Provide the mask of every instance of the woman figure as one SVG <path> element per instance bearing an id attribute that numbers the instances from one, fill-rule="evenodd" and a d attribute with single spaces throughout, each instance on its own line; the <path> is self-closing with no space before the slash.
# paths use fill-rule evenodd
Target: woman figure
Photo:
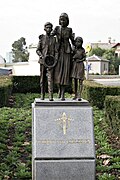
<path id="1" fill-rule="evenodd" d="M 72 99 L 74 100 L 78 98 L 78 101 L 81 101 L 81 95 L 83 86 L 84 74 L 84 62 L 86 57 L 85 50 L 82 46 L 83 43 L 83 39 L 80 37 L 76 37 L 75 42 L 75 48 L 73 52 L 73 63 L 72 67 L 71 76 L 72 77 L 74 81 L 74 85 L 75 97 Z"/>
<path id="2" fill-rule="evenodd" d="M 70 76 L 71 58 L 71 46 L 69 41 L 70 39 L 73 45 L 74 43 L 74 38 L 72 30 L 72 28 L 68 27 L 69 23 L 69 18 L 67 14 L 66 13 L 62 13 L 59 18 L 59 25 L 61 26 L 56 26 L 52 33 L 53 37 L 55 35 L 57 39 L 57 48 L 59 53 L 58 57 L 58 61 L 56 66 L 55 69 L 55 75 L 54 82 L 59 85 L 59 98 L 61 98 L 61 100 L 65 100 L 65 96 L 64 95 L 65 91 L 65 87 L 70 84 Z"/>

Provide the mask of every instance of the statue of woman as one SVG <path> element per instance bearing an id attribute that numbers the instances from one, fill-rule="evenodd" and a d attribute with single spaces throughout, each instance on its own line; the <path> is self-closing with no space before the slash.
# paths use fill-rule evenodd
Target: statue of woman
<path id="1" fill-rule="evenodd" d="M 59 52 L 57 65 L 56 64 L 55 71 L 54 82 L 59 85 L 59 98 L 61 98 L 61 100 L 65 100 L 65 95 L 64 97 L 65 92 L 65 88 L 70 82 L 70 77 L 71 59 L 71 54 L 72 50 L 71 45 L 69 40 L 71 40 L 71 43 L 74 44 L 74 36 L 72 30 L 72 28 L 68 27 L 69 23 L 69 18 L 67 14 L 66 13 L 62 13 L 59 18 L 59 25 L 61 26 L 56 26 L 52 33 L 53 36 L 56 36 L 57 40 L 57 44 L 58 52 Z"/>

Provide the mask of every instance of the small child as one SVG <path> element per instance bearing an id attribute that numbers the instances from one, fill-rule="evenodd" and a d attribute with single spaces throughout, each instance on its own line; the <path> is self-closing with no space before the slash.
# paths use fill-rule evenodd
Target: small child
<path id="1" fill-rule="evenodd" d="M 82 46 L 83 42 L 83 39 L 80 37 L 76 37 L 75 42 L 75 48 L 73 52 L 73 63 L 72 67 L 71 76 L 73 79 L 74 83 L 74 87 L 75 95 L 73 99 L 74 100 L 76 100 L 78 97 L 78 101 L 81 101 L 81 95 L 83 87 L 84 73 L 85 75 L 84 70 L 84 65 L 83 60 L 84 62 L 86 57 L 85 50 Z"/>

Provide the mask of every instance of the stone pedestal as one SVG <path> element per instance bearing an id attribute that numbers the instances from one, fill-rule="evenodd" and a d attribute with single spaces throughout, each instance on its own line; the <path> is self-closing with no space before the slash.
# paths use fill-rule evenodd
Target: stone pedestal
<path id="1" fill-rule="evenodd" d="M 43 101 L 39 99 L 35 99 L 35 101 L 32 105 L 33 116 L 32 121 L 32 170 L 33 180 L 95 180 L 95 151 L 94 142 L 93 119 L 93 114 L 92 109 L 87 101 L 84 100 L 80 101 L 73 101 L 68 99 L 65 101 L 56 100 L 52 102 L 45 100 Z"/>

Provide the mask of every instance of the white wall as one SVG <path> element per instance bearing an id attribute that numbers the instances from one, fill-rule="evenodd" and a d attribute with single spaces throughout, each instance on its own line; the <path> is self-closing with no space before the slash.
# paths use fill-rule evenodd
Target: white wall
<path id="1" fill-rule="evenodd" d="M 100 65 L 100 61 L 96 61 L 96 62 L 89 61 L 88 64 L 91 64 L 91 70 L 89 72 L 90 74 L 93 73 L 95 74 L 98 73 L 100 74 L 101 72 L 100 68 L 101 70 Z"/>
<path id="2" fill-rule="evenodd" d="M 29 48 L 28 52 L 29 50 L 29 62 L 34 61 L 38 61 L 39 59 L 39 57 L 36 52 L 36 47 L 31 48 L 33 47 Z"/>
<path id="3" fill-rule="evenodd" d="M 40 64 L 38 63 L 39 57 L 36 53 L 36 45 L 31 45 L 28 50 L 29 52 L 29 60 L 28 62 L 24 62 L 16 63 L 7 64 L 7 66 L 11 67 L 13 72 L 13 75 L 19 75 L 17 76 L 24 75 L 40 75 Z"/>
<path id="4" fill-rule="evenodd" d="M 40 65 L 37 61 L 37 63 L 33 62 L 28 63 L 30 62 L 22 62 L 20 63 L 14 63 L 10 66 L 8 67 L 12 67 L 13 75 L 22 76 L 23 75 L 27 75 L 25 76 L 30 75 L 40 75 Z"/>

